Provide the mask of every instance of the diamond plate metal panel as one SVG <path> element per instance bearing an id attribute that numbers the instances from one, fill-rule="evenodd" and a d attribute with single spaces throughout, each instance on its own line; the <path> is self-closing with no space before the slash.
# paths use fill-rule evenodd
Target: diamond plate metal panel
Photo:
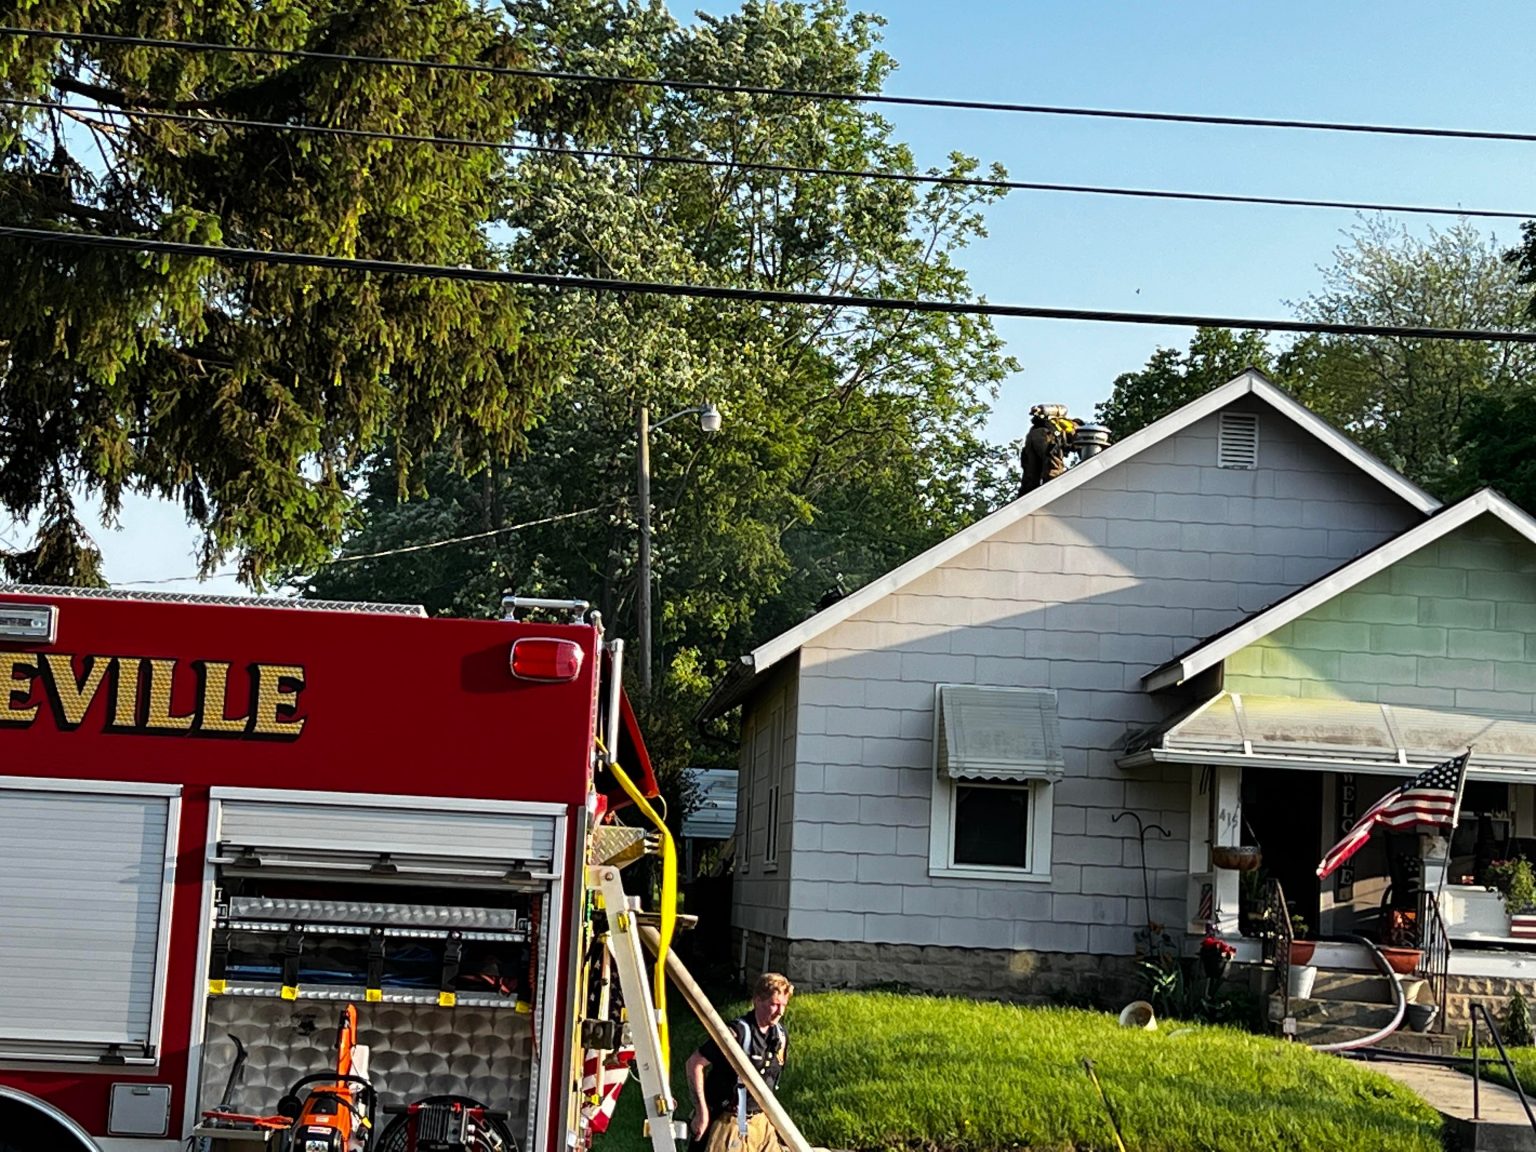
<path id="1" fill-rule="evenodd" d="M 436 928 L 452 928 L 508 931 L 527 930 L 527 921 L 514 909 L 493 909 L 456 906 L 389 904 L 373 902 L 242 897 L 229 898 L 227 905 L 230 918 L 236 920 L 266 920 L 270 921 Z"/>
<path id="2" fill-rule="evenodd" d="M 281 597 L 230 596 L 217 594 L 118 589 L 88 589 L 54 586 L 33 586 L 14 584 L 0 584 L 0 592 L 50 597 L 125 600 L 165 603 L 201 604 L 386 614 L 425 617 L 427 611 L 419 605 L 328 601 Z"/>
<path id="3" fill-rule="evenodd" d="M 526 1128 L 532 1075 L 530 1017 L 509 1011 L 358 1003 L 360 1043 L 369 1046 L 369 1075 L 383 1106 L 397 1106 L 430 1094 L 464 1094 L 511 1115 L 510 1129 L 516 1133 Z M 271 1113 L 289 1084 L 305 1075 L 333 1069 L 338 1009 L 335 1005 L 225 996 L 209 1000 L 198 1101 L 200 1110 L 213 1108 L 223 1091 L 235 1050 L 226 1037 L 236 1034 L 248 1050 L 248 1060 L 230 1106 L 240 1112 Z"/>

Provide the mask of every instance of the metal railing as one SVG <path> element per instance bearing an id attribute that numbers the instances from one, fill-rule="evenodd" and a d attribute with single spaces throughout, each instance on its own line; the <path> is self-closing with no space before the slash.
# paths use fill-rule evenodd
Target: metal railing
<path id="1" fill-rule="evenodd" d="M 1498 1052 L 1501 1061 L 1531 1125 L 1533 1132 L 1536 1132 L 1536 1117 L 1502 1041 L 1499 1031 L 1485 1005 L 1480 1002 L 1473 1002 L 1470 1008 L 1472 1027 L 1473 1120 L 1480 1120 L 1480 1048 L 1478 1028 L 1479 1016 L 1483 1020 Z"/>
<path id="2" fill-rule="evenodd" d="M 1289 978 L 1292 932 L 1289 910 L 1279 880 L 1271 879 L 1267 882 L 1264 892 L 1263 916 L 1264 946 L 1268 953 L 1265 957 L 1274 970 L 1280 1006 L 1279 1018 L 1275 1022 L 1279 1030 L 1283 1031 L 1285 1021 L 1289 1016 Z"/>
<path id="3" fill-rule="evenodd" d="M 1436 1011 L 1435 1031 L 1443 1032 L 1447 1030 L 1447 1004 L 1449 961 L 1452 948 L 1435 892 L 1425 890 L 1421 895 L 1417 919 L 1418 945 L 1422 953 L 1414 974 L 1427 982 Z"/>

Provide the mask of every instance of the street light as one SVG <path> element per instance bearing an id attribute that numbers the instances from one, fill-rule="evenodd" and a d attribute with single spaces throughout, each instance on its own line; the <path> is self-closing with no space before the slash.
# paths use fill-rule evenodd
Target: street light
<path id="1" fill-rule="evenodd" d="M 685 408 L 671 414 L 654 424 L 650 423 L 648 406 L 641 404 L 638 417 L 638 495 L 640 536 L 639 559 L 639 583 L 637 603 L 637 623 L 641 688 L 643 694 L 648 695 L 652 685 L 650 479 L 649 438 L 651 431 L 685 415 L 698 414 L 700 430 L 706 434 L 716 433 L 722 425 L 722 414 L 714 403 Z"/>

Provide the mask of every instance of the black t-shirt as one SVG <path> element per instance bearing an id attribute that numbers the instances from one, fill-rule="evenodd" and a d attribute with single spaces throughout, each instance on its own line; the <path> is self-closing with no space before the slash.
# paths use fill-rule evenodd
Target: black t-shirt
<path id="1" fill-rule="evenodd" d="M 756 1026 L 754 1014 L 750 1012 L 729 1023 L 733 1034 L 748 1056 L 753 1066 L 771 1089 L 777 1090 L 787 1047 L 787 1036 L 782 1023 L 776 1023 L 764 1031 Z M 738 1077 L 717 1043 L 711 1038 L 696 1051 L 709 1064 L 705 1079 L 706 1104 L 717 1115 L 722 1109 L 734 1114 L 736 1108 Z M 758 1113 L 761 1109 L 749 1091 L 746 1103 L 748 1116 Z"/>

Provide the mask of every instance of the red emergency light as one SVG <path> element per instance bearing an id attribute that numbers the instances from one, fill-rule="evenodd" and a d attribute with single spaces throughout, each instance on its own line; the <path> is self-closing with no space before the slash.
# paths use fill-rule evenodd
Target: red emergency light
<path id="1" fill-rule="evenodd" d="M 576 642 L 562 639 L 525 637 L 515 641 L 511 648 L 510 667 L 513 676 L 519 679 L 540 682 L 567 682 L 575 679 L 581 671 L 584 653 Z"/>

